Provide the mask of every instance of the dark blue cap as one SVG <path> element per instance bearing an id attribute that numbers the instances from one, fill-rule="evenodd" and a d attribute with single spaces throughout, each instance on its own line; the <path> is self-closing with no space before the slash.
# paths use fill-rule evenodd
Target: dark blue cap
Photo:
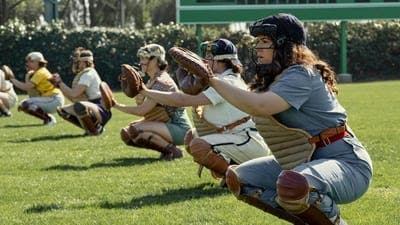
<path id="1" fill-rule="evenodd" d="M 230 41 L 226 39 L 221 38 L 221 39 L 214 40 L 212 43 L 212 45 L 216 45 L 218 47 L 211 53 L 214 55 L 218 55 L 233 54 L 237 54 L 237 49 L 234 44 Z"/>
<path id="2" fill-rule="evenodd" d="M 251 36 L 265 35 L 271 37 L 277 47 L 279 47 L 288 42 L 305 45 L 306 43 L 306 33 L 304 28 L 302 24 L 299 19 L 294 16 L 290 14 L 280 13 L 255 21 L 249 28 Z"/>

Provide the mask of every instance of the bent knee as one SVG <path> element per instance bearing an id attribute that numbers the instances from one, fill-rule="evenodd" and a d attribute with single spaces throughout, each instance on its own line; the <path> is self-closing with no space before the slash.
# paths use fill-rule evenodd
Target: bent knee
<path id="1" fill-rule="evenodd" d="M 194 161 L 199 163 L 201 164 L 205 161 L 207 160 L 209 154 L 212 153 L 212 149 L 210 144 L 204 140 L 199 138 L 194 138 L 190 143 L 188 153 L 193 156 Z"/>
<path id="2" fill-rule="evenodd" d="M 194 129 L 189 129 L 186 133 L 184 138 L 184 142 L 185 148 L 189 153 L 190 150 L 190 144 L 192 140 L 193 140 L 195 136 L 194 135 Z"/>
<path id="3" fill-rule="evenodd" d="M 306 179 L 303 175 L 297 172 L 288 170 L 283 170 L 278 177 L 277 182 L 277 202 L 280 206 L 293 213 L 298 214 L 302 212 L 308 208 L 308 200 L 309 196 L 310 188 Z"/>
<path id="4" fill-rule="evenodd" d="M 129 135 L 128 130 L 128 128 L 126 127 L 122 128 L 120 131 L 120 135 L 121 139 L 125 144 L 130 145 L 132 144 L 132 142 Z"/>

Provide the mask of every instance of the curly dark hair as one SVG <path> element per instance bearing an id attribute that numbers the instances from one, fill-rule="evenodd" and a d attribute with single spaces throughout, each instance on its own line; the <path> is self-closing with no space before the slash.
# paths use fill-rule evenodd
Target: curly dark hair
<path id="1" fill-rule="evenodd" d="M 335 74 L 331 67 L 325 62 L 321 60 L 309 49 L 305 45 L 290 43 L 286 43 L 282 48 L 274 49 L 274 55 L 272 63 L 272 68 L 268 73 L 264 74 L 256 74 L 253 81 L 250 85 L 250 89 L 256 91 L 264 91 L 268 90 L 270 85 L 274 82 L 275 78 L 284 70 L 290 66 L 295 65 L 304 65 L 305 67 L 316 68 L 319 72 L 327 86 L 330 91 L 334 93 L 338 94 L 338 89 L 336 85 L 337 83 L 335 78 Z"/>

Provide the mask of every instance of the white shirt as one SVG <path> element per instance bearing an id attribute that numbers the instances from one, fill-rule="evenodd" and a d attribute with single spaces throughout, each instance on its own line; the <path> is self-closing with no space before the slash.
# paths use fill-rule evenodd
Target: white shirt
<path id="1" fill-rule="evenodd" d="M 89 100 L 91 100 L 96 99 L 101 97 L 99 86 L 101 82 L 101 80 L 97 72 L 94 68 L 88 68 L 81 72 L 83 73 L 80 78 L 77 84 L 79 85 L 83 85 L 87 87 L 85 93 Z"/>
<path id="2" fill-rule="evenodd" d="M 5 79 L 5 75 L 3 71 L 1 69 L 0 72 L 0 91 L 5 92 L 11 89 L 13 85 L 12 84 L 11 82 Z"/>
<path id="3" fill-rule="evenodd" d="M 222 127 L 232 123 L 250 115 L 240 110 L 229 103 L 223 98 L 210 86 L 208 89 L 202 92 L 211 102 L 213 104 L 203 106 L 203 117 L 210 123 L 218 127 Z M 219 78 L 241 89 L 247 89 L 247 86 L 243 80 L 241 79 L 240 74 L 235 73 L 230 69 L 229 69 L 220 74 L 214 74 Z M 234 128 L 233 130 L 237 130 L 242 129 L 248 127 L 255 127 L 254 122 L 250 120 Z"/>

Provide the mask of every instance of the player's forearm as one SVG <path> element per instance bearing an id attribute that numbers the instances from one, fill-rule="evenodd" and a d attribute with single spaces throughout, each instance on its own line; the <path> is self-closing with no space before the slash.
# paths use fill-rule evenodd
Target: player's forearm
<path id="1" fill-rule="evenodd" d="M 229 83 L 215 77 L 210 79 L 210 86 L 211 86 L 225 99 L 231 104 L 233 105 L 242 111 L 247 113 L 251 115 L 255 115 L 259 114 L 258 106 L 257 105 L 254 101 L 258 96 L 257 97 L 258 94 L 245 90 L 239 88 L 230 84 Z"/>
<path id="2" fill-rule="evenodd" d="M 125 104 L 121 104 L 117 102 L 116 102 L 114 106 L 112 107 L 122 112 L 139 116 L 143 116 L 145 114 L 144 109 L 143 111 L 140 107 L 132 106 L 126 106 Z"/>
<path id="3" fill-rule="evenodd" d="M 184 103 L 185 102 L 182 97 L 183 94 L 178 92 L 163 92 L 154 90 L 150 90 L 149 89 L 145 90 L 142 90 L 141 93 L 142 94 L 152 99 L 156 102 L 166 105 L 172 106 L 179 107 L 185 106 Z"/>
<path id="4" fill-rule="evenodd" d="M 18 80 L 14 78 L 10 79 L 10 80 L 13 84 L 15 86 L 20 89 L 24 91 L 28 91 L 26 90 L 30 89 L 27 84 Z"/>

